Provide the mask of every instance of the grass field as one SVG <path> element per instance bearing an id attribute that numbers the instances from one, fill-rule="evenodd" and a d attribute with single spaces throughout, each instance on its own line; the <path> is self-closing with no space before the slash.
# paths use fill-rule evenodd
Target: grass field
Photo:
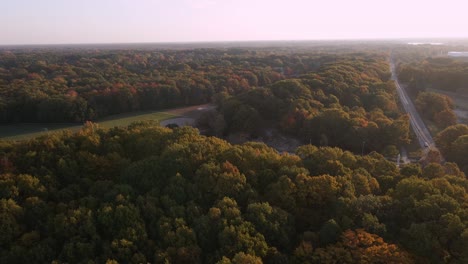
<path id="1" fill-rule="evenodd" d="M 137 121 L 147 121 L 152 120 L 158 122 L 179 117 L 183 117 L 195 119 L 199 117 L 203 112 L 214 108 L 215 107 L 207 103 L 202 105 L 199 105 L 169 109 L 158 111 L 134 112 L 110 116 L 102 119 L 96 122 L 101 128 L 110 128 L 122 126 L 126 126 Z M 52 132 L 56 132 L 64 130 L 70 130 L 75 132 L 82 128 L 82 124 L 71 123 L 67 124 L 63 123 L 24 123 L 22 124 L 0 125 L 0 140 L 22 140 L 32 138 Z"/>
<path id="2" fill-rule="evenodd" d="M 80 124 L 74 124 L 76 123 L 68 124 L 46 123 L 28 123 L 26 124 L 0 125 L 0 139 L 5 140 L 22 140 L 32 138 L 52 132 L 64 130 L 78 131 L 83 126 Z M 116 115 L 108 117 L 96 122 L 101 128 L 109 128 L 121 126 L 126 126 L 136 121 L 145 121 L 152 120 L 158 122 L 180 116 L 171 111 L 165 112 L 155 112 L 140 112 Z M 182 108 L 179 108 L 180 113 L 183 114 Z"/>
<path id="3" fill-rule="evenodd" d="M 166 112 L 145 112 L 147 113 L 142 113 L 124 114 L 107 118 L 104 119 L 98 122 L 99 126 L 105 128 L 109 128 L 121 126 L 126 126 L 134 122 L 139 121 L 146 121 L 150 120 L 158 122 L 168 119 L 173 118 L 179 116 L 174 114 Z"/>

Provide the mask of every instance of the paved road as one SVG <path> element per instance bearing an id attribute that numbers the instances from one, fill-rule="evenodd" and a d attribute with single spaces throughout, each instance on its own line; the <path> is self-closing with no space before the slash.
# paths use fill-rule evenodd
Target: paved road
<path id="1" fill-rule="evenodd" d="M 406 92 L 404 88 L 400 84 L 397 78 L 396 71 L 396 67 L 392 59 L 390 65 L 391 66 L 392 80 L 394 79 L 397 90 L 399 96 L 403 106 L 405 110 L 408 114 L 410 119 L 410 124 L 416 135 L 420 144 L 421 148 L 435 147 L 434 141 L 430 133 L 417 111 L 413 103 Z"/>

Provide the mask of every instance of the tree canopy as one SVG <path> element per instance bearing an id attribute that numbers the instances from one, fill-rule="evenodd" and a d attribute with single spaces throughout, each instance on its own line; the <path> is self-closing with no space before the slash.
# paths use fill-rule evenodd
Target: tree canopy
<path id="1" fill-rule="evenodd" d="M 77 133 L 63 132 L 16 143 L 0 141 L 0 263 L 48 262 L 97 263 L 245 263 L 394 262 L 405 263 L 450 261 L 459 264 L 467 261 L 468 231 L 468 179 L 454 164 L 428 166 L 424 170 L 413 164 L 401 170 L 375 152 L 362 156 L 337 148 L 306 145 L 297 149 L 296 154 L 281 153 L 261 143 L 231 144 L 221 139 L 199 135 L 198 130 L 186 127 L 165 128 L 146 122 L 108 130 L 89 124 Z"/>

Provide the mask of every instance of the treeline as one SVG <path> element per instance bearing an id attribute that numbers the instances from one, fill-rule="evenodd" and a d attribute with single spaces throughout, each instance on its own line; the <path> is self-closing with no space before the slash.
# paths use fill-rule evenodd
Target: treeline
<path id="1" fill-rule="evenodd" d="M 33 50 L 29 51 L 17 50 L 13 52 L 4 51 L 0 53 L 0 122 L 79 122 L 96 119 L 108 115 L 139 110 L 154 110 L 179 106 L 200 104 L 210 102 L 213 95 L 222 92 L 233 95 L 249 90 L 253 87 L 265 86 L 287 77 L 312 71 L 325 62 L 333 60 L 334 56 L 311 53 L 293 53 L 280 50 L 214 49 L 176 50 L 165 50 L 152 51 L 124 50 Z"/>
<path id="2" fill-rule="evenodd" d="M 419 58 L 415 55 L 411 59 L 407 58 L 398 66 L 398 77 L 400 81 L 406 84 L 406 89 L 415 100 L 415 104 L 419 112 L 425 119 L 431 121 L 440 131 L 457 123 L 457 117 L 454 111 L 454 105 L 451 98 L 445 95 L 433 92 L 433 89 L 460 95 L 468 94 L 467 86 L 468 88 L 468 63 L 458 59 L 446 57 L 440 57 L 441 54 L 432 54 L 436 57 L 423 57 L 414 49 L 413 54 L 419 54 Z"/>
<path id="3" fill-rule="evenodd" d="M 145 123 L 138 123 L 125 128 L 116 128 L 105 131 L 90 123 L 77 134 L 66 132 L 15 143 L 0 142 L 0 263 L 286 263 L 438 263 L 442 262 L 467 263 L 468 257 L 468 180 L 452 162 L 441 165 L 433 163 L 423 168 L 416 164 L 407 165 L 400 169 L 376 152 L 361 157 L 337 148 L 306 145 L 298 148 L 295 154 L 281 154 L 261 143 L 232 145 L 218 138 L 201 136 L 192 128 L 164 128 Z"/>
<path id="4" fill-rule="evenodd" d="M 432 121 L 439 129 L 444 129 L 452 125 L 457 124 L 457 117 L 454 111 L 454 104 L 451 98 L 445 95 L 440 94 L 432 92 L 419 92 L 417 96 L 415 101 L 415 105 L 421 115 L 428 120 Z"/>
<path id="5" fill-rule="evenodd" d="M 365 54 L 352 54 L 339 56 L 336 61 L 322 65 L 317 71 L 299 76 L 293 79 L 282 80 L 262 88 L 252 89 L 236 96 L 225 96 L 218 100 L 219 112 L 210 114 L 201 120 L 201 125 L 210 128 L 213 135 L 226 135 L 232 133 L 245 133 L 253 137 L 262 136 L 265 132 L 265 127 L 277 127 L 283 132 L 298 138 L 304 142 L 322 146 L 336 146 L 359 153 L 363 151 L 368 152 L 375 150 L 395 152 L 398 145 L 409 143 L 409 124 L 408 117 L 400 111 L 397 101 L 396 88 L 391 80 L 386 54 Z"/>
<path id="6" fill-rule="evenodd" d="M 448 161 L 456 162 L 461 169 L 468 175 L 468 126 L 463 124 L 459 124 L 457 125 L 451 126 L 440 132 L 435 139 L 436 144 L 444 156 Z"/>
<path id="7" fill-rule="evenodd" d="M 437 89 L 450 92 L 457 93 L 461 95 L 468 95 L 468 61 L 447 57 L 430 57 L 420 61 L 412 61 L 400 64 L 398 70 L 399 79 L 408 84 L 408 87 L 413 94 L 416 94 L 420 91 L 424 91 L 428 88 Z"/>

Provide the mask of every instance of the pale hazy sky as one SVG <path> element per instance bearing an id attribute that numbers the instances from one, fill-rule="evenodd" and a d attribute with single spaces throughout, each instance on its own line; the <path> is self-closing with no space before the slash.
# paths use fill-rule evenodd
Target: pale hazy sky
<path id="1" fill-rule="evenodd" d="M 468 37 L 468 0 L 394 0 L 390 1 L 368 0 L 201 0 L 0 0 L 0 44 L 32 44 L 158 42 L 222 41 L 241 40 L 299 40 L 322 39 L 435 37 Z"/>

